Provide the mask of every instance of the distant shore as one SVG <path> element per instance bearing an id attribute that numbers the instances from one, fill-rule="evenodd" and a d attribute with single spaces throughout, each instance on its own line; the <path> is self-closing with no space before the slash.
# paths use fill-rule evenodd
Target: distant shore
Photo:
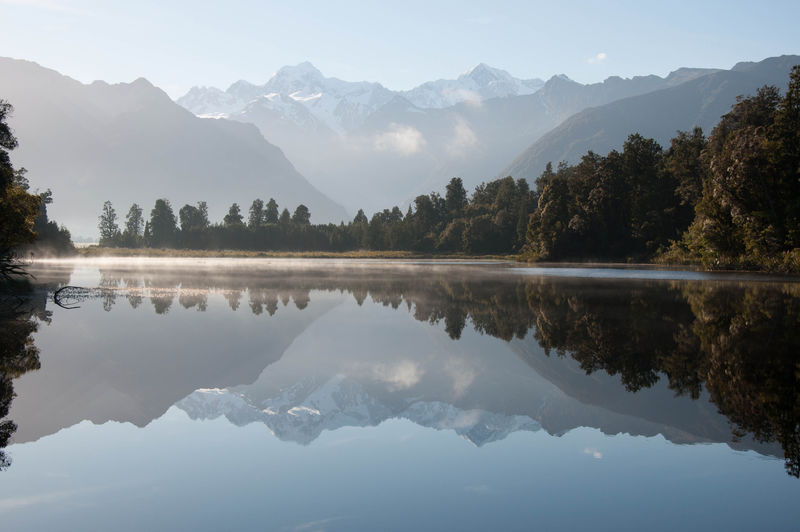
<path id="1" fill-rule="evenodd" d="M 124 248 L 91 246 L 77 249 L 77 256 L 96 258 L 105 256 L 120 257 L 168 257 L 233 258 L 320 258 L 343 259 L 435 259 L 519 261 L 519 255 L 515 254 L 503 255 L 474 255 L 459 253 L 425 253 L 409 251 L 390 251 L 358 250 L 342 252 L 316 251 L 258 251 L 236 250 L 195 250 L 160 248 Z"/>

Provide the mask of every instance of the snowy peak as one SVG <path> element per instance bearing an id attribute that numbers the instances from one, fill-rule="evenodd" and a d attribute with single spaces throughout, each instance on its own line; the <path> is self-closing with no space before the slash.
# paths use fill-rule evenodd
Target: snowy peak
<path id="1" fill-rule="evenodd" d="M 509 73 L 503 70 L 494 68 L 489 66 L 484 63 L 480 63 L 461 76 L 457 79 L 461 81 L 468 79 L 472 80 L 476 84 L 481 87 L 486 87 L 499 81 L 511 81 L 516 80 Z"/>
<path id="2" fill-rule="evenodd" d="M 514 77 L 506 71 L 491 67 L 484 63 L 480 63 L 454 80 L 439 80 L 425 83 L 409 91 L 403 93 L 406 98 L 419 108 L 444 108 L 464 102 L 470 104 L 479 105 L 482 101 L 490 99 L 532 94 L 541 88 L 545 83 L 539 79 L 522 80 Z"/>
<path id="3" fill-rule="evenodd" d="M 328 78 L 309 61 L 295 65 L 282 67 L 263 85 L 256 85 L 240 79 L 225 91 L 211 87 L 194 87 L 184 96 L 176 100 L 179 104 L 197 115 L 208 117 L 226 117 L 242 113 L 253 102 L 270 95 L 290 98 L 306 107 L 313 116 L 333 131 L 345 133 L 362 125 L 368 116 L 393 100 L 399 97 L 421 109 L 449 107 L 461 103 L 479 105 L 486 99 L 532 94 L 545 85 L 541 79 L 518 79 L 503 70 L 481 63 L 454 80 L 440 80 L 429 82 L 409 91 L 396 92 L 388 90 L 379 83 L 363 81 L 351 82 L 332 77 Z"/>
<path id="4" fill-rule="evenodd" d="M 361 125 L 368 115 L 391 100 L 396 95 L 378 83 L 362 82 L 349 82 L 334 78 L 327 78 L 308 61 L 297 65 L 281 67 L 264 85 L 257 85 L 241 80 L 233 84 L 224 92 L 216 88 L 194 87 L 176 102 L 197 115 L 209 117 L 226 117 L 244 113 L 252 103 L 260 101 L 265 106 L 264 98 L 270 101 L 273 109 L 283 108 L 293 110 L 287 118 L 300 117 L 307 123 L 308 117 L 289 102 L 287 98 L 303 106 L 315 119 L 334 131 L 343 133 Z"/>
<path id="5" fill-rule="evenodd" d="M 296 92 L 306 93 L 310 92 L 321 91 L 325 89 L 325 79 L 320 71 L 309 62 L 304 62 L 294 66 L 284 66 L 275 73 L 263 87 L 263 90 L 280 94 L 290 95 Z"/>

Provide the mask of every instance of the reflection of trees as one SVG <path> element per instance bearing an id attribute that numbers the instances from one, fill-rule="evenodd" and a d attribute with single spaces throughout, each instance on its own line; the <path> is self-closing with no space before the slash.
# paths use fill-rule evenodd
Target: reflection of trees
<path id="1" fill-rule="evenodd" d="M 249 312 L 272 316 L 293 301 L 296 308 L 303 311 L 313 299 L 312 290 L 349 292 L 360 306 L 367 300 L 398 310 L 403 306 L 419 321 L 442 325 L 449 337 L 459 339 L 468 323 L 475 331 L 509 341 L 527 336 L 530 331 L 546 353 L 573 357 L 587 373 L 599 370 L 619 376 L 626 389 L 633 392 L 653 385 L 665 377 L 671 390 L 697 399 L 705 386 L 720 411 L 733 423 L 737 435 L 749 434 L 761 441 L 777 441 L 783 446 L 789 474 L 800 475 L 800 302 L 798 285 L 680 282 L 547 279 L 479 274 L 474 271 L 420 270 L 379 273 L 346 269 L 339 271 L 284 271 L 232 274 L 181 272 L 143 274 L 139 281 L 125 280 L 125 286 L 147 287 L 156 312 L 165 314 L 176 296 L 183 307 L 206 310 L 208 289 L 221 291 L 233 311 L 239 309 L 241 296 L 246 292 Z"/>
<path id="2" fill-rule="evenodd" d="M 37 329 L 37 322 L 33 318 L 43 321 L 49 321 L 49 312 L 45 310 L 46 296 L 42 293 L 32 293 L 29 286 L 23 282 L 10 286 L 4 283 L 0 297 L 0 470 L 7 468 L 10 464 L 10 460 L 5 454 L 3 450 L 9 443 L 17 427 L 13 421 L 5 418 L 9 412 L 14 393 L 13 380 L 27 372 L 40 368 L 39 353 L 34 344 L 32 335 Z"/>
<path id="3" fill-rule="evenodd" d="M 691 304 L 695 315 L 694 331 L 700 341 L 702 355 L 705 359 L 704 374 L 706 385 L 712 399 L 719 409 L 737 428 L 737 434 L 741 436 L 750 433 L 760 441 L 778 441 L 785 452 L 787 472 L 800 477 L 800 302 L 797 285 L 783 290 L 760 290 L 752 287 L 723 291 L 686 290 L 688 300 Z"/>
<path id="4" fill-rule="evenodd" d="M 208 295 L 206 291 L 198 292 L 193 292 L 181 291 L 178 300 L 181 306 L 187 309 L 197 307 L 197 311 L 203 312 L 207 310 L 207 301 Z"/>
<path id="5" fill-rule="evenodd" d="M 704 383 L 719 411 L 729 419 L 737 436 L 751 435 L 761 442 L 777 441 L 783 448 L 788 473 L 800 477 L 800 303 L 797 286 L 708 284 L 704 283 L 676 284 L 666 291 L 663 284 L 640 283 L 630 286 L 618 283 L 594 283 L 590 290 L 578 283 L 532 281 L 527 286 L 529 309 L 537 314 L 535 338 L 547 351 L 554 350 L 562 356 L 568 352 L 588 373 L 600 369 L 620 375 L 625 386 L 632 391 L 653 385 L 663 374 L 676 392 L 697 398 Z"/>
<path id="6" fill-rule="evenodd" d="M 548 354 L 553 350 L 562 356 L 568 352 L 588 374 L 601 368 L 611 375 L 619 374 L 624 385 L 630 391 L 652 386 L 658 381 L 660 372 L 665 372 L 665 362 L 679 351 L 689 358 L 683 362 L 691 366 L 697 352 L 696 341 L 684 334 L 692 316 L 690 307 L 679 293 L 672 290 L 664 290 L 664 285 L 638 284 L 626 287 L 612 282 L 593 283 L 591 288 L 580 282 L 547 282 L 539 280 L 528 283 L 526 289 L 529 308 L 535 315 L 536 327 L 535 337 Z M 699 386 L 688 390 L 678 385 L 677 391 L 690 391 L 695 398 L 699 392 Z"/>

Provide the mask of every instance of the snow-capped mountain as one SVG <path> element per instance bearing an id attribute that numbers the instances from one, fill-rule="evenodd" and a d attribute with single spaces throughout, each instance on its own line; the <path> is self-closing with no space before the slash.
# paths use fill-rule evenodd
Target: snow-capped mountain
<path id="1" fill-rule="evenodd" d="M 537 431 L 542 428 L 538 422 L 525 415 L 508 415 L 473 409 L 465 410 L 441 401 L 413 401 L 400 411 L 370 395 L 356 380 L 339 374 L 316 388 L 313 379 L 299 383 L 266 400 L 255 402 L 246 394 L 226 389 L 199 389 L 175 405 L 194 419 L 212 419 L 223 415 L 238 427 L 256 422 L 262 423 L 279 439 L 307 445 L 313 441 L 325 430 L 333 430 L 347 426 L 375 426 L 387 419 L 394 417 L 407 419 L 421 426 L 442 430 L 452 430 L 476 446 L 500 440 L 517 431 Z"/>
<path id="2" fill-rule="evenodd" d="M 452 106 L 462 102 L 478 104 L 485 100 L 493 98 L 533 94 L 544 86 L 544 81 L 538 78 L 525 80 L 515 78 L 506 71 L 490 67 L 484 63 L 480 64 L 453 80 L 446 80 L 442 79 L 425 83 L 413 89 L 400 93 L 408 100 L 419 108 L 443 108 Z"/>
<path id="3" fill-rule="evenodd" d="M 276 111 L 284 109 L 292 102 L 302 105 L 318 120 L 337 133 L 348 132 L 361 125 L 367 116 L 396 98 L 401 97 L 420 109 L 441 109 L 464 102 L 476 104 L 488 99 L 533 94 L 545 85 L 542 79 L 517 79 L 507 72 L 482 63 L 453 80 L 442 79 L 425 83 L 408 91 L 391 91 L 378 83 L 344 81 L 337 78 L 327 78 L 308 61 L 294 66 L 286 66 L 277 71 L 266 84 L 258 86 L 243 80 L 237 81 L 225 91 L 212 87 L 194 87 L 176 102 L 198 116 L 209 117 L 233 117 L 238 114 L 246 114 L 246 108 L 255 103 Z"/>
<path id="4" fill-rule="evenodd" d="M 178 99 L 178 103 L 198 116 L 215 117 L 230 117 L 246 111 L 247 106 L 255 104 L 279 112 L 289 109 L 288 117 L 298 117 L 305 122 L 308 118 L 297 110 L 296 104 L 303 107 L 316 119 L 337 133 L 343 133 L 360 125 L 367 116 L 392 99 L 396 94 L 378 83 L 345 81 L 335 78 L 327 78 L 308 61 L 294 66 L 285 66 L 273 75 L 266 84 L 258 86 L 243 80 L 236 82 L 225 91 L 212 87 L 194 87 L 184 96 Z"/>

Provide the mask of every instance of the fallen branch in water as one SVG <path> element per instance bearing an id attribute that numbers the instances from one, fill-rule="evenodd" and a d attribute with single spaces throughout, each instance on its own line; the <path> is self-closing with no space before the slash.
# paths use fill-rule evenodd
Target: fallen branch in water
<path id="1" fill-rule="evenodd" d="M 80 308 L 79 305 L 75 305 L 76 302 L 82 301 L 88 298 L 90 290 L 86 288 L 67 285 L 56 290 L 53 294 L 53 300 L 55 304 L 64 309 L 71 309 Z M 74 301 L 67 302 L 65 299 Z"/>

